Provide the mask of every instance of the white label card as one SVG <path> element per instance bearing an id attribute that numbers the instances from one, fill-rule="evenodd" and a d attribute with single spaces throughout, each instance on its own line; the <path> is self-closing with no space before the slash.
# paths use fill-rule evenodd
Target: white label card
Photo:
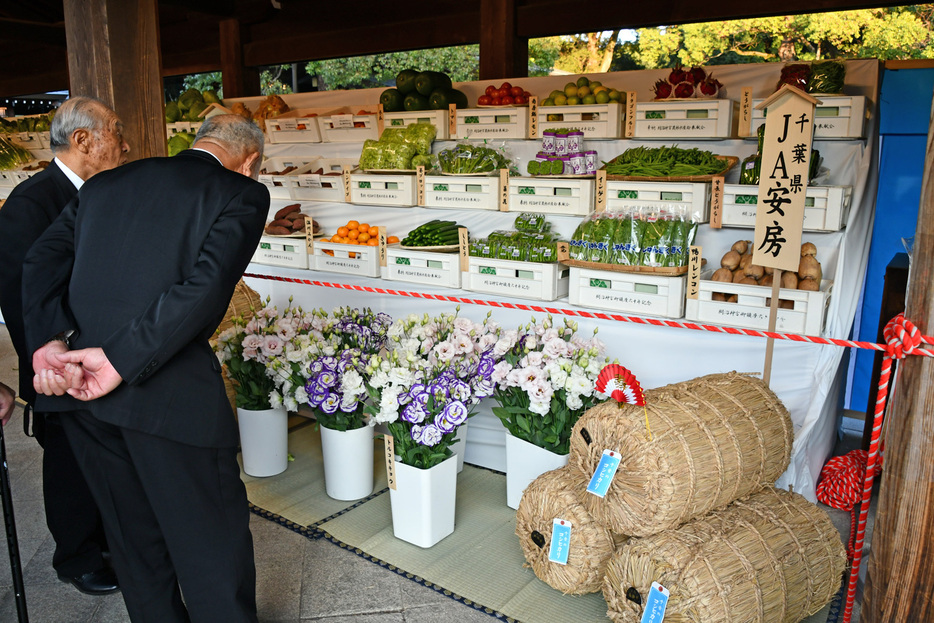
<path id="1" fill-rule="evenodd" d="M 657 582 L 653 582 L 646 603 L 640 623 L 660 623 L 664 620 L 665 612 L 670 595 L 669 590 L 665 588 Z"/>
<path id="2" fill-rule="evenodd" d="M 620 453 L 606 448 L 587 487 L 587 491 L 599 497 L 604 498 L 619 466 L 621 459 Z"/>
<path id="3" fill-rule="evenodd" d="M 553 521 L 553 527 L 548 560 L 552 562 L 563 565 L 567 565 L 571 533 L 571 522 L 556 517 Z"/>

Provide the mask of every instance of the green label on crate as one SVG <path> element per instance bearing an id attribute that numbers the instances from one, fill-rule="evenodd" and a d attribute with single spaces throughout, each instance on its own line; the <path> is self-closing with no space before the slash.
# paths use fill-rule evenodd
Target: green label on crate
<path id="1" fill-rule="evenodd" d="M 646 111 L 646 116 L 645 114 L 646 119 L 665 119 L 665 111 Z"/>
<path id="2" fill-rule="evenodd" d="M 478 269 L 480 274 L 492 275 L 496 276 L 496 269 L 493 267 L 486 267 L 482 266 Z"/>
<path id="3" fill-rule="evenodd" d="M 362 182 L 358 182 L 358 188 L 361 189 L 371 189 L 371 183 L 367 181 L 360 181 Z"/>
<path id="4" fill-rule="evenodd" d="M 605 280 L 601 279 L 591 278 L 589 283 L 590 287 L 603 288 L 609 288 L 609 283 Z"/>
<path id="5" fill-rule="evenodd" d="M 623 199 L 638 199 L 638 191 L 634 190 L 619 190 L 616 198 Z"/>
<path id="6" fill-rule="evenodd" d="M 533 187 L 520 187 L 518 191 L 518 194 L 523 195 L 535 195 L 535 188 Z"/>
<path id="7" fill-rule="evenodd" d="M 397 257 L 394 262 L 398 265 L 410 265 L 410 261 L 409 258 L 405 257 Z"/>
<path id="8" fill-rule="evenodd" d="M 260 248 L 266 250 L 270 250 L 271 248 L 271 244 L 266 242 L 262 242 L 261 244 L 260 242 Z"/>
<path id="9" fill-rule="evenodd" d="M 757 195 L 735 195 L 735 204 L 744 204 L 753 205 L 757 204 Z"/>
<path id="10" fill-rule="evenodd" d="M 437 192 L 448 192 L 449 190 L 448 185 L 446 184 L 433 184 L 433 190 Z"/>
<path id="11" fill-rule="evenodd" d="M 465 123 L 470 124 L 478 124 L 479 122 L 479 117 L 477 116 L 467 116 L 465 119 Z"/>
<path id="12" fill-rule="evenodd" d="M 403 126 L 406 124 L 405 123 L 403 119 L 392 119 L 390 125 L 395 126 Z"/>

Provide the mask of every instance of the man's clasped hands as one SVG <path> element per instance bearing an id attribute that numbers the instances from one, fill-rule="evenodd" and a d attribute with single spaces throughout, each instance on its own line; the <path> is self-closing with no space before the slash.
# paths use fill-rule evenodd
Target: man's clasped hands
<path id="1" fill-rule="evenodd" d="M 120 385 L 122 378 L 112 365 L 101 348 L 90 348 L 71 351 L 63 340 L 54 340 L 45 344 L 33 354 L 33 368 L 36 373 L 33 380 L 34 389 L 40 394 L 60 396 L 66 394 L 83 401 L 93 400 L 107 394 Z"/>

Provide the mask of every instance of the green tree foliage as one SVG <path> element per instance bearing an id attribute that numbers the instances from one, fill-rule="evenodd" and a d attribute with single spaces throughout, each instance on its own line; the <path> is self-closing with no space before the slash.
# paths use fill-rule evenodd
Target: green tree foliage
<path id="1" fill-rule="evenodd" d="M 541 38 L 530 39 L 528 49 L 528 76 L 545 76 L 550 74 L 554 68 L 557 60 L 561 57 L 562 51 L 562 38 L 557 36 Z"/>
<path id="2" fill-rule="evenodd" d="M 372 55 L 309 62 L 305 67 L 309 75 L 317 76 L 320 90 L 367 88 L 394 85 L 396 76 L 401 70 L 409 68 L 440 71 L 449 75 L 454 82 L 478 80 L 479 70 L 479 45 L 467 45 L 450 47 Z"/>
<path id="3" fill-rule="evenodd" d="M 554 63 L 555 68 L 571 73 L 586 73 L 605 72 L 610 70 L 619 36 L 619 30 L 609 31 L 559 37 L 560 45 L 560 56 Z"/>
<path id="4" fill-rule="evenodd" d="M 900 59 L 913 58 L 934 58 L 934 41 L 932 35 L 933 4 L 751 19 L 639 29 L 638 45 L 632 56 L 644 68 L 669 67 L 677 63 L 688 66 L 729 62 L 747 62 L 860 58 Z"/>
<path id="5" fill-rule="evenodd" d="M 260 71 L 260 89 L 262 95 L 293 93 L 289 84 L 291 65 L 286 65 L 271 66 Z M 184 77 L 182 90 L 178 93 L 174 94 L 173 99 L 177 97 L 180 93 L 189 88 L 196 88 L 201 91 L 212 89 L 216 91 L 219 97 L 223 98 L 222 83 L 222 73 L 218 72 L 191 74 Z"/>

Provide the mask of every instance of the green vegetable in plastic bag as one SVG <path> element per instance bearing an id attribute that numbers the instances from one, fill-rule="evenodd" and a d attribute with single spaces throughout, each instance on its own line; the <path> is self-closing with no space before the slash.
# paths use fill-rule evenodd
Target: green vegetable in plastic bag
<path id="1" fill-rule="evenodd" d="M 753 185 L 758 184 L 760 175 L 761 163 L 761 156 L 758 154 L 745 158 L 741 164 L 739 184 Z"/>

